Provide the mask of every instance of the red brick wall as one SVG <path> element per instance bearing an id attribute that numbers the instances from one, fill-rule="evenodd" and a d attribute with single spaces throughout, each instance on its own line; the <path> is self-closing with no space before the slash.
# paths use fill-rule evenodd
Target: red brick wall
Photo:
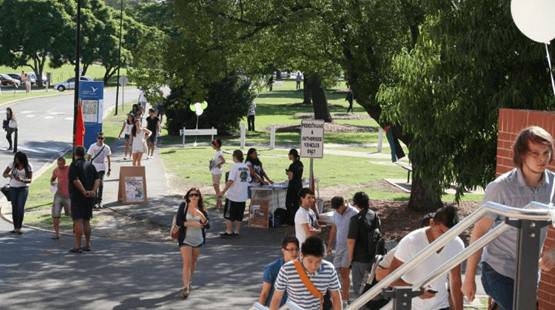
<path id="1" fill-rule="evenodd" d="M 555 112 L 545 112 L 524 110 L 500 109 L 499 113 L 498 128 L 497 160 L 496 173 L 499 175 L 513 168 L 512 163 L 512 145 L 519 131 L 524 128 L 531 125 L 536 125 L 542 127 L 555 136 Z M 555 309 L 555 271 L 547 273 L 543 272 L 539 292 L 540 310 L 551 310 Z M 555 241 L 555 230 L 550 228 L 546 244 L 549 246 L 553 245 Z M 555 165 L 551 164 L 550 168 L 555 171 Z"/>

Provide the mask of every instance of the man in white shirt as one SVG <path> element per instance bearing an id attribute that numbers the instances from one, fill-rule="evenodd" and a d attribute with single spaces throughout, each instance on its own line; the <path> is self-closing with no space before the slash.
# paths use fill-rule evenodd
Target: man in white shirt
<path id="1" fill-rule="evenodd" d="M 231 169 L 225 187 L 220 194 L 220 197 L 226 194 L 226 202 L 224 208 L 224 216 L 226 227 L 226 231 L 219 235 L 224 238 L 229 237 L 238 237 L 240 233 L 240 227 L 243 219 L 246 202 L 248 199 L 248 186 L 250 182 L 250 173 L 248 167 L 243 161 L 243 154 L 241 150 L 235 150 L 233 153 L 233 158 L 234 164 Z M 232 227 L 235 223 L 235 229 L 233 232 Z"/>
<path id="2" fill-rule="evenodd" d="M 315 196 L 313 191 L 307 188 L 303 188 L 299 193 L 301 201 L 301 206 L 297 211 L 294 218 L 295 226 L 295 233 L 301 247 L 305 240 L 309 237 L 318 235 L 321 231 L 318 222 L 317 217 L 315 213 L 312 209 L 315 203 Z"/>
<path id="3" fill-rule="evenodd" d="M 92 161 L 93 166 L 95 167 L 98 173 L 100 179 L 100 183 L 96 197 L 97 197 L 95 205 L 95 208 L 102 208 L 103 181 L 105 175 L 110 176 L 111 172 L 111 150 L 109 146 L 104 143 L 104 136 L 103 132 L 99 132 L 97 136 L 97 142 L 90 146 L 87 152 L 87 160 Z M 108 164 L 108 168 L 106 171 L 106 160 Z"/>
<path id="4" fill-rule="evenodd" d="M 402 264 L 414 259 L 419 252 L 427 247 L 434 241 L 458 223 L 457 209 L 452 206 L 447 206 L 439 209 L 435 214 L 428 227 L 418 229 L 410 233 L 402 239 L 396 248 L 393 260 L 390 267 L 391 273 L 402 265 Z M 412 299 L 412 310 L 450 310 L 450 297 L 453 310 L 463 310 L 463 304 L 461 270 L 460 265 L 452 269 L 449 273 L 449 277 L 445 276 L 431 283 L 430 286 L 426 287 L 423 294 Z M 405 274 L 392 285 L 396 286 L 409 286 L 424 279 L 438 267 L 459 253 L 464 250 L 464 244 L 460 238 L 456 237 L 444 246 L 440 251 L 435 253 L 422 262 L 418 267 Z M 446 289 L 449 283 L 449 291 Z"/>

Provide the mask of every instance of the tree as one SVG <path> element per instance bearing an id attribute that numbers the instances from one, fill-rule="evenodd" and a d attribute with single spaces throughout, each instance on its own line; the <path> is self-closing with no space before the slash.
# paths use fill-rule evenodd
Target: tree
<path id="1" fill-rule="evenodd" d="M 0 49 L 1 61 L 5 64 L 14 68 L 21 66 L 29 66 L 37 76 L 38 87 L 43 87 L 42 77 L 46 61 L 50 60 L 52 66 L 60 66 L 71 52 L 73 47 L 74 31 L 74 22 L 67 10 L 69 6 L 61 0 L 30 0 L 26 1 L 6 0 L 0 4 Z"/>
<path id="2" fill-rule="evenodd" d="M 413 50 L 403 49 L 392 59 L 392 79 L 381 87 L 376 98 L 390 121 L 402 124 L 404 131 L 412 137 L 410 154 L 413 165 L 418 167 L 414 177 L 422 180 L 418 185 L 425 187 L 423 191 L 430 193 L 439 200 L 442 190 L 456 184 L 458 199 L 465 189 L 486 184 L 495 176 L 495 161 L 497 130 L 497 112 L 500 107 L 513 107 L 533 109 L 553 108 L 555 101 L 551 96 L 548 81 L 545 75 L 545 64 L 542 46 L 529 40 L 519 33 L 511 19 L 509 3 L 504 1 L 487 1 L 469 0 L 455 4 L 431 2 L 432 8 L 421 27 L 421 34 Z M 428 199 L 411 194 L 412 204 L 423 209 Z"/>

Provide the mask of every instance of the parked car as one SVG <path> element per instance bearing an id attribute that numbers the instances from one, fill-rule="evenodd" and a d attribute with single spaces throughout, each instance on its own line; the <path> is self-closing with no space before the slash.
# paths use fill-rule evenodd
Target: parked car
<path id="1" fill-rule="evenodd" d="M 21 75 L 17 73 L 11 73 L 6 75 L 10 76 L 12 78 L 17 80 L 21 82 Z"/>
<path id="2" fill-rule="evenodd" d="M 13 78 L 6 74 L 0 74 L 0 85 L 8 86 L 19 87 L 21 83 L 21 82 Z"/>
<path id="3" fill-rule="evenodd" d="M 55 89 L 61 92 L 61 91 L 65 91 L 67 89 L 74 89 L 75 87 L 75 78 L 71 78 L 63 82 L 58 83 L 54 85 L 54 89 Z M 80 81 L 93 81 L 93 79 L 89 77 L 84 76 L 80 76 Z"/>
<path id="4" fill-rule="evenodd" d="M 37 83 L 37 77 L 35 73 L 33 72 L 32 72 L 27 73 L 27 74 L 32 85 L 36 85 Z M 42 77 L 43 84 L 46 84 L 48 80 L 46 76 L 44 74 Z"/>

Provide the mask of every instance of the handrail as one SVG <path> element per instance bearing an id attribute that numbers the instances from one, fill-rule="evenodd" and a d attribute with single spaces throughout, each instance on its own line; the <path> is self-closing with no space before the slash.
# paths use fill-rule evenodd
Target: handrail
<path id="1" fill-rule="evenodd" d="M 410 261 L 403 264 L 398 268 L 354 301 L 346 310 L 357 310 L 365 305 L 366 303 L 382 293 L 383 289 L 390 287 L 392 283 L 421 263 L 431 255 L 441 249 L 451 240 L 483 217 L 486 213 L 490 212 L 510 218 L 541 221 L 551 221 L 550 209 L 549 205 L 537 202 L 532 202 L 524 208 L 516 208 L 489 201 L 480 208 L 472 213 L 433 242 L 426 248 L 417 253 L 415 257 Z M 503 229 L 507 229 L 510 227 L 502 228 L 505 226 L 498 225 L 502 227 L 494 230 L 483 237 L 491 238 L 485 245 L 495 239 L 493 235 L 497 233 L 501 234 Z M 442 275 L 437 272 L 431 273 L 434 279 Z M 464 251 L 448 262 L 451 262 L 460 255 L 469 253 L 468 251 Z M 475 251 L 479 244 L 472 247 Z M 446 263 L 440 267 L 446 267 Z"/>

